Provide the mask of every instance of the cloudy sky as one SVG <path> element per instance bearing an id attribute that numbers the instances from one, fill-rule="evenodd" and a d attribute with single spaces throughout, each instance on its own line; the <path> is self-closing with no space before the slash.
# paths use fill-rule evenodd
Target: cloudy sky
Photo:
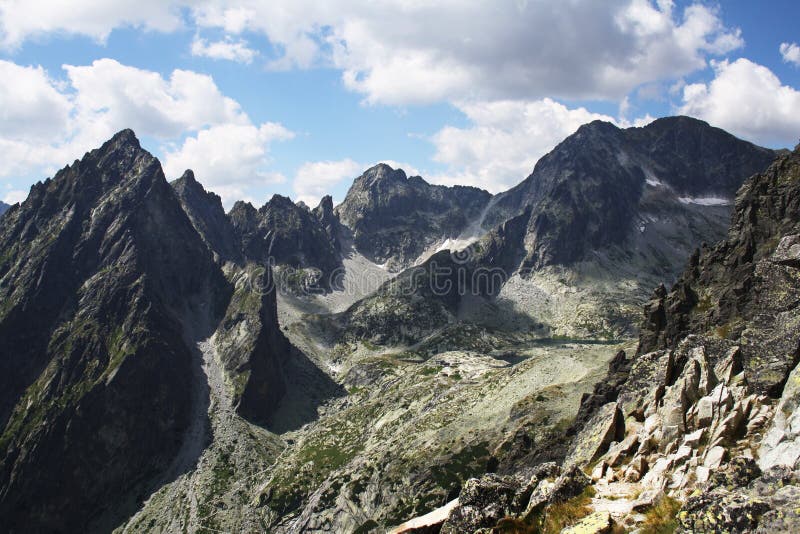
<path id="1" fill-rule="evenodd" d="M 0 0 L 0 198 L 10 203 L 24 199 L 31 184 L 45 178 L 123 128 L 134 128 L 144 146 L 160 158 L 170 180 L 192 167 L 201 183 L 222 195 L 226 205 L 243 198 L 261 206 L 275 192 L 313 203 L 329 191 L 340 201 L 355 175 L 382 160 L 437 183 L 476 185 L 497 193 L 522 180 L 541 156 L 583 123 L 599 118 L 624 126 L 642 125 L 659 116 L 687 113 L 755 142 L 770 147 L 793 147 L 800 137 L 800 4 L 796 0 L 701 2 L 662 0 L 207 0 Z"/>

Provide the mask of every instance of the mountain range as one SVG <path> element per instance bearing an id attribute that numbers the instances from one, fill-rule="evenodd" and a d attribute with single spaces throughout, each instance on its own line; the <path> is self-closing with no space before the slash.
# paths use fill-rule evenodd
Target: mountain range
<path id="1" fill-rule="evenodd" d="M 260 208 L 238 201 L 227 214 L 219 196 L 205 189 L 190 170 L 171 182 L 129 129 L 32 188 L 27 199 L 0 218 L 0 510 L 7 532 L 209 531 L 380 532 L 432 511 L 440 515 L 421 521 L 443 532 L 470 532 L 500 524 L 536 526 L 556 504 L 624 479 L 635 466 L 640 490 L 660 491 L 686 508 L 681 529 L 697 528 L 714 502 L 694 502 L 690 491 L 709 480 L 699 467 L 760 470 L 743 485 L 726 487 L 725 499 L 754 499 L 747 485 L 790 461 L 797 435 L 792 424 L 797 393 L 793 379 L 798 361 L 798 154 L 761 148 L 695 119 L 675 116 L 625 130 L 604 122 L 588 123 L 553 149 L 518 186 L 497 195 L 472 187 L 434 185 L 383 164 L 364 171 L 338 206 L 328 195 L 313 209 L 277 194 Z M 787 514 L 776 496 L 769 494 L 762 513 Z M 752 464 L 727 462 L 745 450 L 755 451 Z M 728 391 L 724 410 L 707 397 Z M 687 452 L 683 442 L 702 430 Z"/>

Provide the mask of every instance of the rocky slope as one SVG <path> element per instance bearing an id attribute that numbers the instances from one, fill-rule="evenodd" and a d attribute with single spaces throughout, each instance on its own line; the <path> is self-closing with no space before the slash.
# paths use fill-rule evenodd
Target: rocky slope
<path id="1" fill-rule="evenodd" d="M 158 161 L 141 148 L 132 131 L 127 130 L 46 181 L 33 186 L 29 198 L 0 221 L 0 497 L 0 511 L 6 531 L 108 531 L 135 510 L 151 491 L 193 468 L 209 439 L 209 387 L 201 368 L 203 357 L 197 343 L 215 343 L 219 348 L 212 365 L 218 366 L 235 411 L 252 420 L 266 423 L 279 411 L 294 360 L 298 358 L 278 329 L 275 294 L 262 291 L 270 271 L 261 267 L 253 274 L 230 263 L 224 273 L 215 259 L 232 253 L 215 223 L 219 221 L 218 199 L 204 193 L 188 174 L 172 189 L 166 181 Z"/>
<path id="2" fill-rule="evenodd" d="M 639 309 L 655 285 L 675 282 L 692 250 L 703 243 L 717 241 L 726 235 L 734 194 L 745 178 L 766 168 L 777 153 L 753 145 L 695 119 L 676 117 L 657 120 L 646 127 L 623 130 L 599 121 L 584 126 L 540 160 L 531 176 L 518 186 L 493 198 L 477 221 L 490 229 L 482 236 L 474 236 L 466 249 L 451 251 L 467 278 L 460 285 L 473 294 L 472 278 L 476 272 L 492 280 L 492 292 L 477 291 L 484 298 L 469 305 L 479 311 L 459 319 L 483 326 L 500 323 L 514 328 L 528 329 L 535 324 L 539 333 L 572 337 L 620 338 L 637 334 Z M 418 292 L 388 303 L 381 290 L 348 313 L 358 315 L 366 308 L 374 310 L 375 322 L 389 324 L 395 316 L 412 305 L 419 308 L 428 297 Z M 457 315 L 451 311 L 434 315 L 434 321 L 419 321 L 431 332 Z M 362 321 L 355 315 L 346 329 L 359 331 Z M 370 184 L 369 173 L 360 179 L 358 191 Z M 381 168 L 383 180 L 389 181 L 389 168 Z M 403 276 L 414 276 L 415 267 Z M 420 265 L 426 269 L 432 257 Z M 461 295 L 449 299 L 461 300 Z"/>
<path id="3" fill-rule="evenodd" d="M 1 215 L 7 211 L 11 206 L 1 201 L 0 202 L 0 215 Z"/>
<path id="4" fill-rule="evenodd" d="M 242 252 L 231 221 L 225 214 L 220 197 L 212 192 L 207 192 L 204 188 L 196 179 L 193 171 L 187 170 L 181 177 L 170 184 L 175 191 L 181 205 L 195 228 L 219 261 L 231 261 L 239 263 L 242 261 Z"/>
<path id="5" fill-rule="evenodd" d="M 338 239 L 338 228 L 332 215 L 330 198 L 324 199 L 314 212 L 292 202 L 289 198 L 275 194 L 270 201 L 258 210 L 248 203 L 237 202 L 229 214 L 235 231 L 242 245 L 243 253 L 248 260 L 263 265 L 272 262 L 280 268 L 277 273 L 282 288 L 302 292 L 326 291 L 337 287 L 337 275 L 342 263 Z"/>
<path id="6" fill-rule="evenodd" d="M 661 196 L 681 201 L 685 204 L 730 200 L 745 178 L 766 168 L 776 155 L 773 151 L 755 146 L 698 120 L 685 117 L 672 117 L 657 120 L 643 128 L 620 129 L 609 123 L 597 121 L 583 126 L 538 162 L 532 174 L 516 187 L 497 196 L 484 222 L 491 226 L 523 212 L 526 207 L 532 206 L 526 241 L 526 265 L 533 267 L 556 264 L 566 264 L 581 260 L 590 252 L 623 242 L 642 221 L 640 202 L 648 189 L 660 189 Z"/>
<path id="7" fill-rule="evenodd" d="M 224 285 L 203 242 L 198 237 L 165 180 L 158 161 L 142 149 L 131 131 L 123 131 L 97 150 L 32 189 L 29 198 L 0 223 L 0 375 L 0 425 L 3 429 L 0 441 L 0 514 L 9 530 L 78 531 L 97 524 L 102 529 L 127 511 L 155 476 L 166 471 L 180 450 L 182 438 L 191 423 L 192 391 L 186 378 L 196 364 L 184 338 L 191 336 L 186 322 L 219 313 L 213 289 Z"/>
<path id="8" fill-rule="evenodd" d="M 645 326 L 637 352 L 629 361 L 623 353 L 613 360 L 608 377 L 583 399 L 567 454 L 561 465 L 547 464 L 521 470 L 512 476 L 489 475 L 466 483 L 457 502 L 449 504 L 446 514 L 435 514 L 412 525 L 426 524 L 434 532 L 472 532 L 485 527 L 498 531 L 609 532 L 616 526 L 647 532 L 788 532 L 800 526 L 800 443 L 796 426 L 798 416 L 800 344 L 797 307 L 800 303 L 800 147 L 777 161 L 768 170 L 749 179 L 739 191 L 728 239 L 694 256 L 682 278 L 668 294 L 662 287 L 646 308 Z"/>
<path id="9" fill-rule="evenodd" d="M 394 270 L 409 266 L 430 246 L 449 238 L 456 238 L 468 229 L 473 221 L 480 218 L 492 195 L 476 188 L 459 186 L 451 187 L 431 185 L 419 176 L 407 177 L 402 170 L 380 164 L 373 167 L 356 179 L 343 202 L 334 209 L 343 225 L 351 230 L 356 249 L 373 262 L 383 264 Z"/>

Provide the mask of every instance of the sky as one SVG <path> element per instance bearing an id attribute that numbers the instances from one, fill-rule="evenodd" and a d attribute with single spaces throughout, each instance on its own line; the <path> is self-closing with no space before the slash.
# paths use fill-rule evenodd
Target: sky
<path id="1" fill-rule="evenodd" d="M 702 2 L 662 0 L 261 0 L 70 0 L 0 0 L 0 200 L 11 203 L 24 200 L 32 183 L 45 179 L 124 128 L 133 128 L 145 148 L 161 159 L 168 180 L 191 168 L 206 188 L 220 194 L 226 207 L 241 199 L 260 207 L 276 192 L 314 206 L 325 193 L 341 202 L 354 178 L 376 163 L 385 162 L 434 183 L 472 185 L 497 193 L 523 181 L 540 157 L 584 123 L 601 118 L 622 127 L 643 126 L 657 117 L 680 114 L 695 116 L 747 140 L 769 147 L 794 147 L 800 139 L 800 4 L 795 0 Z"/>

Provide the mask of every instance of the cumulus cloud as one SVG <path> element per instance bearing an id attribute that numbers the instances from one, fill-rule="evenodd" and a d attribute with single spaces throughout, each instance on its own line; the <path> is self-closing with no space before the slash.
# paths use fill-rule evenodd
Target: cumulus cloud
<path id="1" fill-rule="evenodd" d="M 345 180 L 358 176 L 365 166 L 349 158 L 344 160 L 328 161 L 306 162 L 299 167 L 294 178 L 293 185 L 297 198 L 312 207 L 316 206 L 322 197 L 330 193 L 334 188 Z"/>
<path id="2" fill-rule="evenodd" d="M 71 0 L 67 2 L 47 0 L 4 0 L 0 5 L 0 43 L 7 48 L 19 46 L 24 40 L 55 33 L 85 35 L 99 41 L 105 41 L 113 29 L 121 27 L 140 27 L 148 30 L 171 31 L 180 27 L 182 23 L 180 3 L 157 0 L 117 0 L 113 2 L 99 2 L 91 0 Z"/>
<path id="3" fill-rule="evenodd" d="M 196 135 L 188 137 L 181 146 L 166 152 L 164 166 L 165 172 L 168 176 L 177 177 L 187 168 L 191 168 L 202 183 L 222 196 L 229 207 L 235 200 L 244 199 L 248 194 L 248 188 L 286 181 L 283 176 L 269 170 L 269 147 L 272 142 L 290 139 L 295 135 L 281 125 L 274 123 L 266 123 L 258 127 L 251 124 L 222 124 L 199 131 Z"/>
<path id="4" fill-rule="evenodd" d="M 571 109 L 558 102 L 547 98 L 534 101 L 514 100 L 460 104 L 459 108 L 473 124 L 467 128 L 445 127 L 433 136 L 432 140 L 436 148 L 434 159 L 447 166 L 447 171 L 428 177 L 432 182 L 450 185 L 460 184 L 477 186 L 495 193 L 505 190 L 521 181 L 531 172 L 537 160 L 581 125 L 594 120 L 614 121 L 613 117 L 589 112 L 584 108 Z"/>
<path id="5" fill-rule="evenodd" d="M 194 168 L 199 179 L 217 188 L 228 204 L 237 198 L 229 198 L 235 194 L 244 196 L 249 188 L 281 179 L 268 170 L 270 144 L 275 141 L 289 139 L 294 135 L 282 125 L 274 123 L 254 124 L 236 101 L 223 95 L 210 76 L 184 70 L 174 70 L 167 79 L 158 73 L 124 65 L 112 59 L 102 59 L 85 66 L 65 65 L 66 82 L 53 81 L 41 67 L 23 66 L 0 60 L 0 157 L 5 163 L 0 169 L 0 176 L 50 174 L 56 168 L 82 155 L 85 151 L 95 147 L 123 128 L 132 128 L 141 136 L 153 137 L 161 143 L 166 155 L 165 168 L 168 176 L 176 177 L 186 168 Z"/>
<path id="6" fill-rule="evenodd" d="M 207 3 L 194 7 L 197 24 L 234 33 L 245 31 L 264 33 L 280 52 L 278 61 L 300 67 L 324 60 L 342 70 L 345 86 L 364 94 L 369 103 L 403 104 L 464 99 L 511 99 L 544 97 L 620 99 L 641 83 L 677 77 L 704 68 L 707 54 L 723 54 L 744 44 L 738 30 L 724 27 L 715 9 L 696 3 L 679 12 L 669 0 L 613 0 L 601 3 L 577 2 L 507 2 L 447 0 L 433 3 L 393 0 L 377 3 L 342 0 L 320 4 L 306 0 L 287 2 L 259 2 L 252 0 Z"/>
<path id="7" fill-rule="evenodd" d="M 782 57 L 784 62 L 792 63 L 800 67 L 800 46 L 796 43 L 782 43 L 779 48 Z"/>
<path id="8" fill-rule="evenodd" d="M 493 0 L 444 0 L 437 2 L 335 0 L 320 2 L 313 0 L 191 0 L 119 2 L 95 6 L 88 0 L 65 3 L 11 0 L 0 7 L 0 25 L 5 43 L 19 43 L 27 38 L 48 32 L 82 33 L 103 40 L 114 27 L 132 26 L 167 30 L 185 23 L 235 36 L 248 32 L 263 34 L 272 46 L 266 59 L 273 68 L 305 68 L 323 64 L 340 69 L 345 86 L 364 95 L 367 102 L 403 105 L 438 101 L 558 98 L 595 98 L 619 100 L 641 84 L 677 78 L 705 67 L 707 55 L 724 54 L 743 45 L 739 30 L 725 27 L 715 9 L 698 2 L 678 11 L 671 0 L 610 0 L 602 2 L 544 0 L 535 2 L 497 2 Z M 232 40 L 210 43 L 198 40 L 196 51 L 241 60 L 250 57 L 244 42 Z M 191 14 L 182 21 L 181 11 Z"/>
<path id="9" fill-rule="evenodd" d="M 87 66 L 64 65 L 71 85 L 76 90 L 75 109 L 79 121 L 101 132 L 104 138 L 123 125 L 143 134 L 166 138 L 178 136 L 188 130 L 197 130 L 207 126 L 226 123 L 247 124 L 249 120 L 236 101 L 221 94 L 211 76 L 184 70 L 174 70 L 167 80 L 158 73 L 124 65 L 112 59 L 100 59 Z"/>
<path id="10" fill-rule="evenodd" d="M 214 59 L 223 59 L 246 64 L 252 63 L 253 59 L 258 55 L 257 51 L 249 47 L 247 42 L 243 40 L 235 40 L 229 37 L 219 41 L 210 42 L 196 35 L 191 46 L 192 55 L 202 57 L 206 57 Z"/>
<path id="11" fill-rule="evenodd" d="M 12 190 L 7 192 L 3 198 L 3 202 L 10 205 L 17 203 L 23 202 L 27 198 L 28 194 L 27 192 L 20 190 Z"/>
<path id="12" fill-rule="evenodd" d="M 715 77 L 711 82 L 691 84 L 683 87 L 683 104 L 680 109 L 680 113 L 698 117 L 740 136 L 762 144 L 792 146 L 796 141 L 800 127 L 800 91 L 781 83 L 780 79 L 769 69 L 741 57 L 734 62 L 722 61 L 713 63 Z"/>

